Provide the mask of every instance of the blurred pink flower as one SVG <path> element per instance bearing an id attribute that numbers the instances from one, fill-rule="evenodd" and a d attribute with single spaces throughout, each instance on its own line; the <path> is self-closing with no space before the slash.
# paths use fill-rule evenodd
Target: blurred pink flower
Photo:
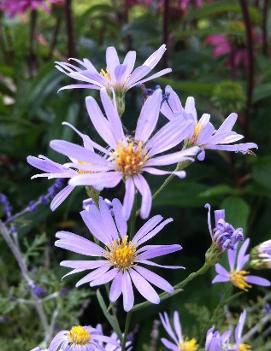
<path id="1" fill-rule="evenodd" d="M 223 34 L 216 34 L 206 37 L 205 43 L 213 47 L 212 55 L 216 58 L 223 56 L 227 56 L 226 65 L 233 69 L 243 66 L 247 71 L 249 63 L 248 54 L 248 50 L 244 42 L 240 42 L 232 40 L 227 36 Z M 253 36 L 254 44 L 258 44 L 261 43 L 261 39 L 257 33 L 253 30 Z"/>
<path id="2" fill-rule="evenodd" d="M 58 4 L 63 3 L 64 0 L 3 0 L 3 1 L 0 6 L 0 10 L 2 10 L 7 16 L 12 17 L 22 14 L 31 9 L 36 10 L 34 9 L 42 8 L 44 11 L 49 12 L 49 4 Z"/>

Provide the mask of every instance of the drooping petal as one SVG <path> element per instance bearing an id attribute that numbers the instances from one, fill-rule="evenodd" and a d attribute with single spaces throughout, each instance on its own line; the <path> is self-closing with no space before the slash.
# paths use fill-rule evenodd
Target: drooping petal
<path id="1" fill-rule="evenodd" d="M 119 271 L 117 268 L 114 268 L 109 271 L 100 275 L 96 278 L 90 282 L 90 286 L 92 287 L 103 284 L 106 284 L 113 280 L 115 278 Z"/>
<path id="2" fill-rule="evenodd" d="M 178 346 L 168 340 L 164 338 L 161 338 L 161 341 L 165 347 L 169 350 L 174 351 L 179 351 L 179 350 Z"/>
<path id="3" fill-rule="evenodd" d="M 119 173 L 110 171 L 111 172 L 102 172 L 90 174 L 81 174 L 72 178 L 69 182 L 69 184 L 73 186 L 82 185 L 86 186 L 88 185 L 92 186 L 96 188 L 98 187 L 102 189 L 104 187 L 112 188 L 116 186 L 121 180 L 123 176 Z"/>
<path id="4" fill-rule="evenodd" d="M 110 291 L 109 295 L 110 301 L 114 303 L 119 297 L 121 295 L 122 289 L 122 280 L 123 274 L 120 270 L 113 280 L 112 285 L 111 283 Z"/>
<path id="5" fill-rule="evenodd" d="M 62 189 L 62 190 L 58 192 L 52 200 L 50 205 L 50 209 L 53 211 L 54 211 L 58 208 L 60 204 L 62 204 L 65 200 L 70 194 L 74 189 L 74 187 L 69 185 L 68 185 Z"/>
<path id="6" fill-rule="evenodd" d="M 82 285 L 90 282 L 95 279 L 105 275 L 111 267 L 111 263 L 107 262 L 105 264 L 100 267 L 89 273 L 78 281 L 75 286 L 78 287 Z"/>
<path id="7" fill-rule="evenodd" d="M 135 266 L 134 269 L 149 282 L 162 290 L 168 292 L 168 293 L 172 293 L 174 290 L 173 286 L 164 279 L 157 274 L 143 267 L 139 266 Z"/>
<path id="8" fill-rule="evenodd" d="M 130 176 L 129 178 L 126 179 L 125 186 L 125 194 L 123 202 L 123 214 L 125 219 L 128 220 L 130 216 L 133 206 L 135 194 L 135 188 L 133 180 Z"/>
<path id="9" fill-rule="evenodd" d="M 143 297 L 149 301 L 155 304 L 157 304 L 161 301 L 160 300 L 159 296 L 153 288 L 147 281 L 147 280 L 142 277 L 139 273 L 132 269 L 129 270 L 131 277 L 132 281 L 136 288 Z"/>
<path id="10" fill-rule="evenodd" d="M 148 217 L 150 213 L 152 201 L 152 196 L 150 188 L 148 184 L 144 178 L 141 174 L 137 174 L 139 175 L 134 176 L 134 182 L 135 186 L 138 190 L 140 193 L 142 197 L 140 212 L 140 216 L 144 219 Z"/>
<path id="11" fill-rule="evenodd" d="M 124 310 L 127 312 L 132 309 L 132 308 L 134 304 L 134 296 L 132 284 L 130 276 L 128 272 L 126 271 L 124 271 L 122 278 L 122 286 L 123 302 Z"/>

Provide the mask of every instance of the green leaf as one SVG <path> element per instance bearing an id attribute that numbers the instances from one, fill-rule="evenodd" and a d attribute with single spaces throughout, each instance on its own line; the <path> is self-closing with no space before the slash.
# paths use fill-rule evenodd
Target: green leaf
<path id="1" fill-rule="evenodd" d="M 160 194 L 154 201 L 154 206 L 165 206 L 170 205 L 168 206 L 192 207 L 201 206 L 206 201 L 199 197 L 199 194 L 207 190 L 207 186 L 191 181 L 184 181 L 182 182 L 176 182 L 172 183 L 167 187 L 165 191 Z"/>
<path id="2" fill-rule="evenodd" d="M 216 85 L 212 83 L 201 83 L 189 81 L 180 81 L 174 80 L 167 78 L 161 78 L 157 81 L 165 85 L 171 85 L 174 90 L 181 91 L 188 94 L 199 94 L 203 96 L 212 96 L 213 91 Z"/>
<path id="3" fill-rule="evenodd" d="M 269 190 L 271 190 L 271 176 L 270 178 L 271 170 L 271 159 L 270 155 L 265 157 L 259 158 L 255 164 L 254 164 L 252 172 L 252 176 L 256 183 L 268 189 Z"/>
<path id="4" fill-rule="evenodd" d="M 217 17 L 218 15 L 230 13 L 233 14 L 233 13 L 238 14 L 242 14 L 240 6 L 235 0 L 226 0 L 222 1 L 215 1 L 211 4 L 207 4 L 202 7 L 195 9 L 188 14 L 187 20 L 190 21 L 196 19 L 208 18 L 208 19 L 213 16 Z M 261 16 L 258 10 L 254 7 L 249 7 L 249 12 L 251 19 L 253 23 L 260 23 L 261 19 Z"/>
<path id="5" fill-rule="evenodd" d="M 263 84 L 256 86 L 254 92 L 253 97 L 253 101 L 254 103 L 259 101 L 270 97 L 271 95 L 271 84 L 269 83 L 265 83 L 267 84 Z"/>
<path id="6" fill-rule="evenodd" d="M 206 191 L 201 192 L 199 195 L 199 197 L 206 198 L 215 197 L 223 195 L 227 195 L 232 194 L 235 192 L 235 189 L 226 184 L 222 184 L 208 188 Z"/>
<path id="7" fill-rule="evenodd" d="M 235 196 L 230 196 L 223 201 L 220 208 L 224 208 L 226 212 L 226 218 L 227 222 L 231 223 L 234 227 L 241 227 L 245 229 L 247 225 L 247 222 L 250 210 L 249 206 L 242 198 Z"/>
<path id="8" fill-rule="evenodd" d="M 118 321 L 108 312 L 108 309 L 101 294 L 99 288 L 96 293 L 97 298 L 100 306 L 104 314 L 104 315 L 113 329 L 117 334 L 120 340 L 122 339 L 122 334 L 119 325 Z"/>

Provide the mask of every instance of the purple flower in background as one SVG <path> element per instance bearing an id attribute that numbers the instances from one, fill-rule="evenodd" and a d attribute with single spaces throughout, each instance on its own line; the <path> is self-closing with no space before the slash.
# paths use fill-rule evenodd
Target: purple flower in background
<path id="1" fill-rule="evenodd" d="M 160 155 L 165 152 L 180 144 L 188 133 L 191 123 L 186 121 L 182 124 L 177 121 L 169 122 L 153 135 L 158 119 L 162 97 L 162 93 L 159 88 L 147 99 L 142 108 L 137 124 L 134 136 L 125 135 L 116 107 L 104 89 L 101 89 L 101 98 L 107 118 L 102 113 L 95 99 L 88 97 L 86 102 L 91 121 L 99 134 L 109 146 L 103 147 L 95 143 L 87 136 L 76 130 L 83 141 L 84 147 L 62 140 L 54 140 L 49 144 L 54 150 L 68 157 L 72 161 L 63 165 L 58 164 L 44 157 L 42 159 L 30 156 L 27 160 L 33 166 L 46 172 L 33 177 L 64 178 L 70 178 L 69 184 L 57 198 L 51 206 L 55 209 L 69 194 L 76 186 L 91 186 L 98 190 L 105 188 L 113 188 L 123 180 L 125 184 L 124 209 L 125 217 L 129 218 L 133 206 L 136 190 L 143 196 L 140 212 L 141 218 L 148 218 L 152 203 L 152 197 L 150 188 L 142 173 L 144 172 L 154 175 L 160 175 L 173 174 L 181 178 L 185 177 L 185 171 L 169 171 L 156 168 L 171 165 L 186 161 L 193 161 L 193 156 L 199 151 L 198 147 L 192 147 L 181 151 Z"/>
<path id="2" fill-rule="evenodd" d="M 170 340 L 163 338 L 161 340 L 163 344 L 168 350 L 175 351 L 197 351 L 199 347 L 195 338 L 189 339 L 184 337 L 182 333 L 182 329 L 178 312 L 176 310 L 173 315 L 173 327 L 171 326 L 168 315 L 167 313 L 162 314 L 161 312 L 160 317 L 160 318 L 163 325 L 167 333 L 170 338 Z"/>
<path id="3" fill-rule="evenodd" d="M 178 120 L 182 123 L 185 121 L 190 121 L 193 126 L 186 137 L 188 145 L 196 145 L 200 147 L 201 151 L 198 156 L 198 160 L 204 160 L 205 156 L 205 150 L 217 150 L 239 152 L 244 154 L 249 153 L 251 149 L 258 148 L 255 143 L 243 143 L 233 144 L 243 138 L 243 135 L 236 133 L 232 129 L 237 119 L 237 113 L 231 113 L 217 130 L 210 121 L 210 114 L 204 113 L 198 121 L 197 112 L 195 106 L 195 101 L 193 97 L 188 97 L 186 101 L 185 107 L 183 107 L 179 98 L 175 91 L 168 85 L 165 90 L 166 94 L 168 94 L 168 101 L 162 105 L 161 111 L 170 121 Z"/>
<path id="4" fill-rule="evenodd" d="M 113 341 L 113 343 L 109 343 L 99 342 L 99 344 L 102 348 L 98 350 L 105 351 L 121 351 L 121 342 L 115 332 L 111 332 L 113 333 L 110 336 L 110 337 Z M 132 349 L 132 345 L 131 341 L 127 341 L 125 347 L 126 345 L 125 350 L 127 351 L 131 351 Z M 103 334 L 103 329 L 101 324 L 98 324 L 95 329 L 99 331 L 102 336 Z M 117 345 L 119 346 L 116 346 Z"/>
<path id="5" fill-rule="evenodd" d="M 102 335 L 98 329 L 87 326 L 74 326 L 69 330 L 65 330 L 61 331 L 54 337 L 49 346 L 48 351 L 69 351 L 73 350 L 80 351 L 91 351 L 104 350 L 100 345 L 100 343 L 113 343 L 116 348 L 117 344 L 116 341 L 109 337 Z"/>
<path id="6" fill-rule="evenodd" d="M 247 314 L 244 310 L 241 314 L 234 333 L 235 341 L 234 346 L 230 345 L 229 351 L 249 351 L 251 350 L 251 346 L 248 344 L 243 343 L 243 340 L 242 335 L 246 318 Z"/>
<path id="7" fill-rule="evenodd" d="M 158 304 L 160 300 L 159 296 L 152 286 L 153 285 L 169 293 L 173 292 L 173 287 L 163 278 L 143 266 L 145 265 L 173 269 L 184 268 L 180 266 L 165 266 L 154 263 L 151 259 L 173 253 L 182 249 L 181 245 L 142 245 L 147 241 L 157 235 L 172 219 L 163 220 L 163 216 L 157 215 L 148 220 L 137 232 L 132 239 L 127 236 L 127 222 L 123 216 L 122 205 L 116 198 L 112 202 L 113 207 L 111 212 L 104 200 L 100 197 L 99 204 L 99 209 L 94 205 L 90 205 L 88 210 L 81 211 L 81 216 L 86 225 L 94 237 L 101 242 L 102 246 L 80 236 L 70 232 L 62 231 L 56 233 L 57 240 L 55 246 L 80 254 L 91 257 L 98 257 L 98 259 L 77 260 L 63 261 L 60 265 L 74 269 L 66 275 L 93 270 L 77 282 L 77 287 L 88 282 L 91 287 L 108 283 L 112 281 L 109 296 L 111 302 L 115 302 L 122 293 L 125 312 L 131 310 L 134 304 L 134 298 L 133 285 L 144 298 L 153 303 Z"/>
<path id="8" fill-rule="evenodd" d="M 261 269 L 265 268 L 270 269 L 271 267 L 271 240 L 267 240 L 267 241 L 260 243 L 259 245 L 252 249 L 251 253 L 252 259 L 250 263 L 253 268 L 257 269 Z"/>
<path id="9" fill-rule="evenodd" d="M 214 210 L 215 225 L 212 229 L 211 218 L 211 207 L 208 203 L 204 207 L 208 209 L 208 226 L 209 230 L 213 243 L 217 246 L 223 251 L 230 249 L 234 249 L 237 243 L 244 240 L 243 231 L 241 227 L 236 229 L 230 224 L 225 221 L 225 209 L 219 210 Z"/>
<path id="10" fill-rule="evenodd" d="M 249 275 L 248 271 L 243 269 L 249 260 L 250 255 L 246 253 L 250 240 L 246 239 L 238 251 L 237 244 L 234 250 L 228 250 L 228 260 L 230 269 L 228 272 L 221 264 L 216 264 L 215 267 L 217 274 L 211 283 L 219 283 L 230 282 L 236 287 L 242 290 L 247 291 L 251 286 L 250 284 L 262 286 L 270 286 L 270 281 L 266 279 L 262 278 L 258 276 Z"/>
<path id="11" fill-rule="evenodd" d="M 231 336 L 231 332 L 230 330 L 226 331 L 222 334 L 218 331 L 213 327 L 209 329 L 206 336 L 205 347 L 205 351 L 217 351 L 228 350 L 228 348 L 224 347 L 228 344 L 230 336 Z"/>
<path id="12" fill-rule="evenodd" d="M 10 17 L 13 17 L 19 14 L 22 14 L 31 9 L 34 10 L 40 8 L 47 12 L 49 12 L 49 7 L 47 6 L 51 3 L 60 3 L 60 1 L 58 0 L 3 0 L 1 4 L 0 5 L 0 9 L 4 12 Z"/>
<path id="13" fill-rule="evenodd" d="M 106 51 L 106 70 L 102 69 L 99 73 L 91 62 L 85 58 L 82 61 L 74 58 L 69 59 L 79 64 L 79 67 L 67 62 L 56 62 L 56 68 L 63 73 L 70 77 L 83 83 L 64 86 L 59 90 L 79 88 L 96 89 L 106 88 L 110 94 L 112 88 L 117 92 L 125 92 L 135 86 L 157 78 L 163 75 L 170 73 L 173 69 L 167 68 L 147 77 L 146 77 L 157 65 L 166 50 L 166 45 L 162 45 L 159 49 L 154 52 L 142 65 L 134 69 L 136 58 L 136 51 L 129 51 L 125 57 L 123 63 L 120 62 L 116 49 L 113 47 L 108 47 Z"/>

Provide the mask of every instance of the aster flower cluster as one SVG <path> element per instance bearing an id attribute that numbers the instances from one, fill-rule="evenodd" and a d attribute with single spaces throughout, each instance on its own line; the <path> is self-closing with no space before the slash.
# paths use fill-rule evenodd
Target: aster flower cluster
<path id="1" fill-rule="evenodd" d="M 57 69 L 69 77 L 76 80 L 76 84 L 67 85 L 59 90 L 78 88 L 99 90 L 101 105 L 91 95 L 86 98 L 85 103 L 91 124 L 102 140 L 101 145 L 71 124 L 62 123 L 73 130 L 81 140 L 80 144 L 62 140 L 52 140 L 49 147 L 66 158 L 64 162 L 56 162 L 43 155 L 27 157 L 28 163 L 42 172 L 31 178 L 58 179 L 65 188 L 53 188 L 54 196 L 50 205 L 52 211 L 56 210 L 77 187 L 86 187 L 94 197 L 85 199 L 80 215 L 89 232 L 87 237 L 64 230 L 56 232 L 56 247 L 80 255 L 80 259 L 64 260 L 59 265 L 71 269 L 65 276 L 83 274 L 76 283 L 76 287 L 86 284 L 93 289 L 97 288 L 97 296 L 104 313 L 114 330 L 113 335 L 105 336 L 101 327 L 77 326 L 58 332 L 49 346 L 48 351 L 114 351 L 131 350 L 132 344 L 127 338 L 131 313 L 138 308 L 151 304 L 159 304 L 162 298 L 167 298 L 180 291 L 191 278 L 174 286 L 163 277 L 154 272 L 154 268 L 181 270 L 183 265 L 172 265 L 155 262 L 156 258 L 178 253 L 183 249 L 179 243 L 169 244 L 151 243 L 158 235 L 162 236 L 167 225 L 174 220 L 157 214 L 150 217 L 153 197 L 148 180 L 151 176 L 175 176 L 180 179 L 187 177 L 184 169 L 198 159 L 204 161 L 206 150 L 232 151 L 247 154 L 258 147 L 253 143 L 237 143 L 244 137 L 232 130 L 238 116 L 232 112 L 217 129 L 210 121 L 210 115 L 205 112 L 198 121 L 194 98 L 190 96 L 183 107 L 175 91 L 168 85 L 164 93 L 160 87 L 148 91 L 137 120 L 135 132 L 127 131 L 121 118 L 125 110 L 125 95 L 129 89 L 171 72 L 169 67 L 151 75 L 167 48 L 163 45 L 135 69 L 136 51 L 129 51 L 121 63 L 115 47 L 109 47 L 106 52 L 106 68 L 99 71 L 89 59 L 72 59 L 68 62 L 56 62 Z M 244 240 L 243 229 L 234 227 L 226 221 L 225 210 L 215 210 L 213 227 L 211 223 L 211 208 L 208 203 L 208 226 L 212 242 L 203 270 L 212 266 L 226 250 L 230 266 L 229 272 L 217 262 L 215 267 L 217 274 L 212 283 L 228 282 L 245 291 L 253 285 L 269 286 L 270 282 L 263 278 L 251 275 L 244 269 L 250 258 L 246 251 L 249 244 L 248 238 L 238 250 L 239 242 Z M 162 324 L 170 337 L 160 340 L 167 349 L 175 351 L 195 351 L 199 349 L 198 340 L 183 335 L 179 316 L 175 311 L 173 318 L 173 329 L 166 313 L 160 315 Z M 244 344 L 241 337 L 245 317 L 242 313 L 233 340 L 230 332 L 220 333 L 213 328 L 208 331 L 205 351 L 246 351 L 250 348 Z M 111 189 L 123 183 L 124 195 L 119 199 L 105 199 L 101 196 L 104 189 Z M 115 309 L 120 299 L 127 316 L 124 334 L 120 328 Z M 134 231 L 135 220 L 138 213 L 144 221 L 141 227 Z M 101 291 L 105 284 L 110 305 L 106 306 Z M 260 252 L 269 259 L 271 253 L 262 246 Z M 135 200 L 138 195 L 142 199 L 138 212 Z M 138 294 L 146 301 L 136 305 Z M 215 254 L 215 260 L 208 260 L 211 254 Z M 165 187 L 164 182 L 159 191 Z"/>

